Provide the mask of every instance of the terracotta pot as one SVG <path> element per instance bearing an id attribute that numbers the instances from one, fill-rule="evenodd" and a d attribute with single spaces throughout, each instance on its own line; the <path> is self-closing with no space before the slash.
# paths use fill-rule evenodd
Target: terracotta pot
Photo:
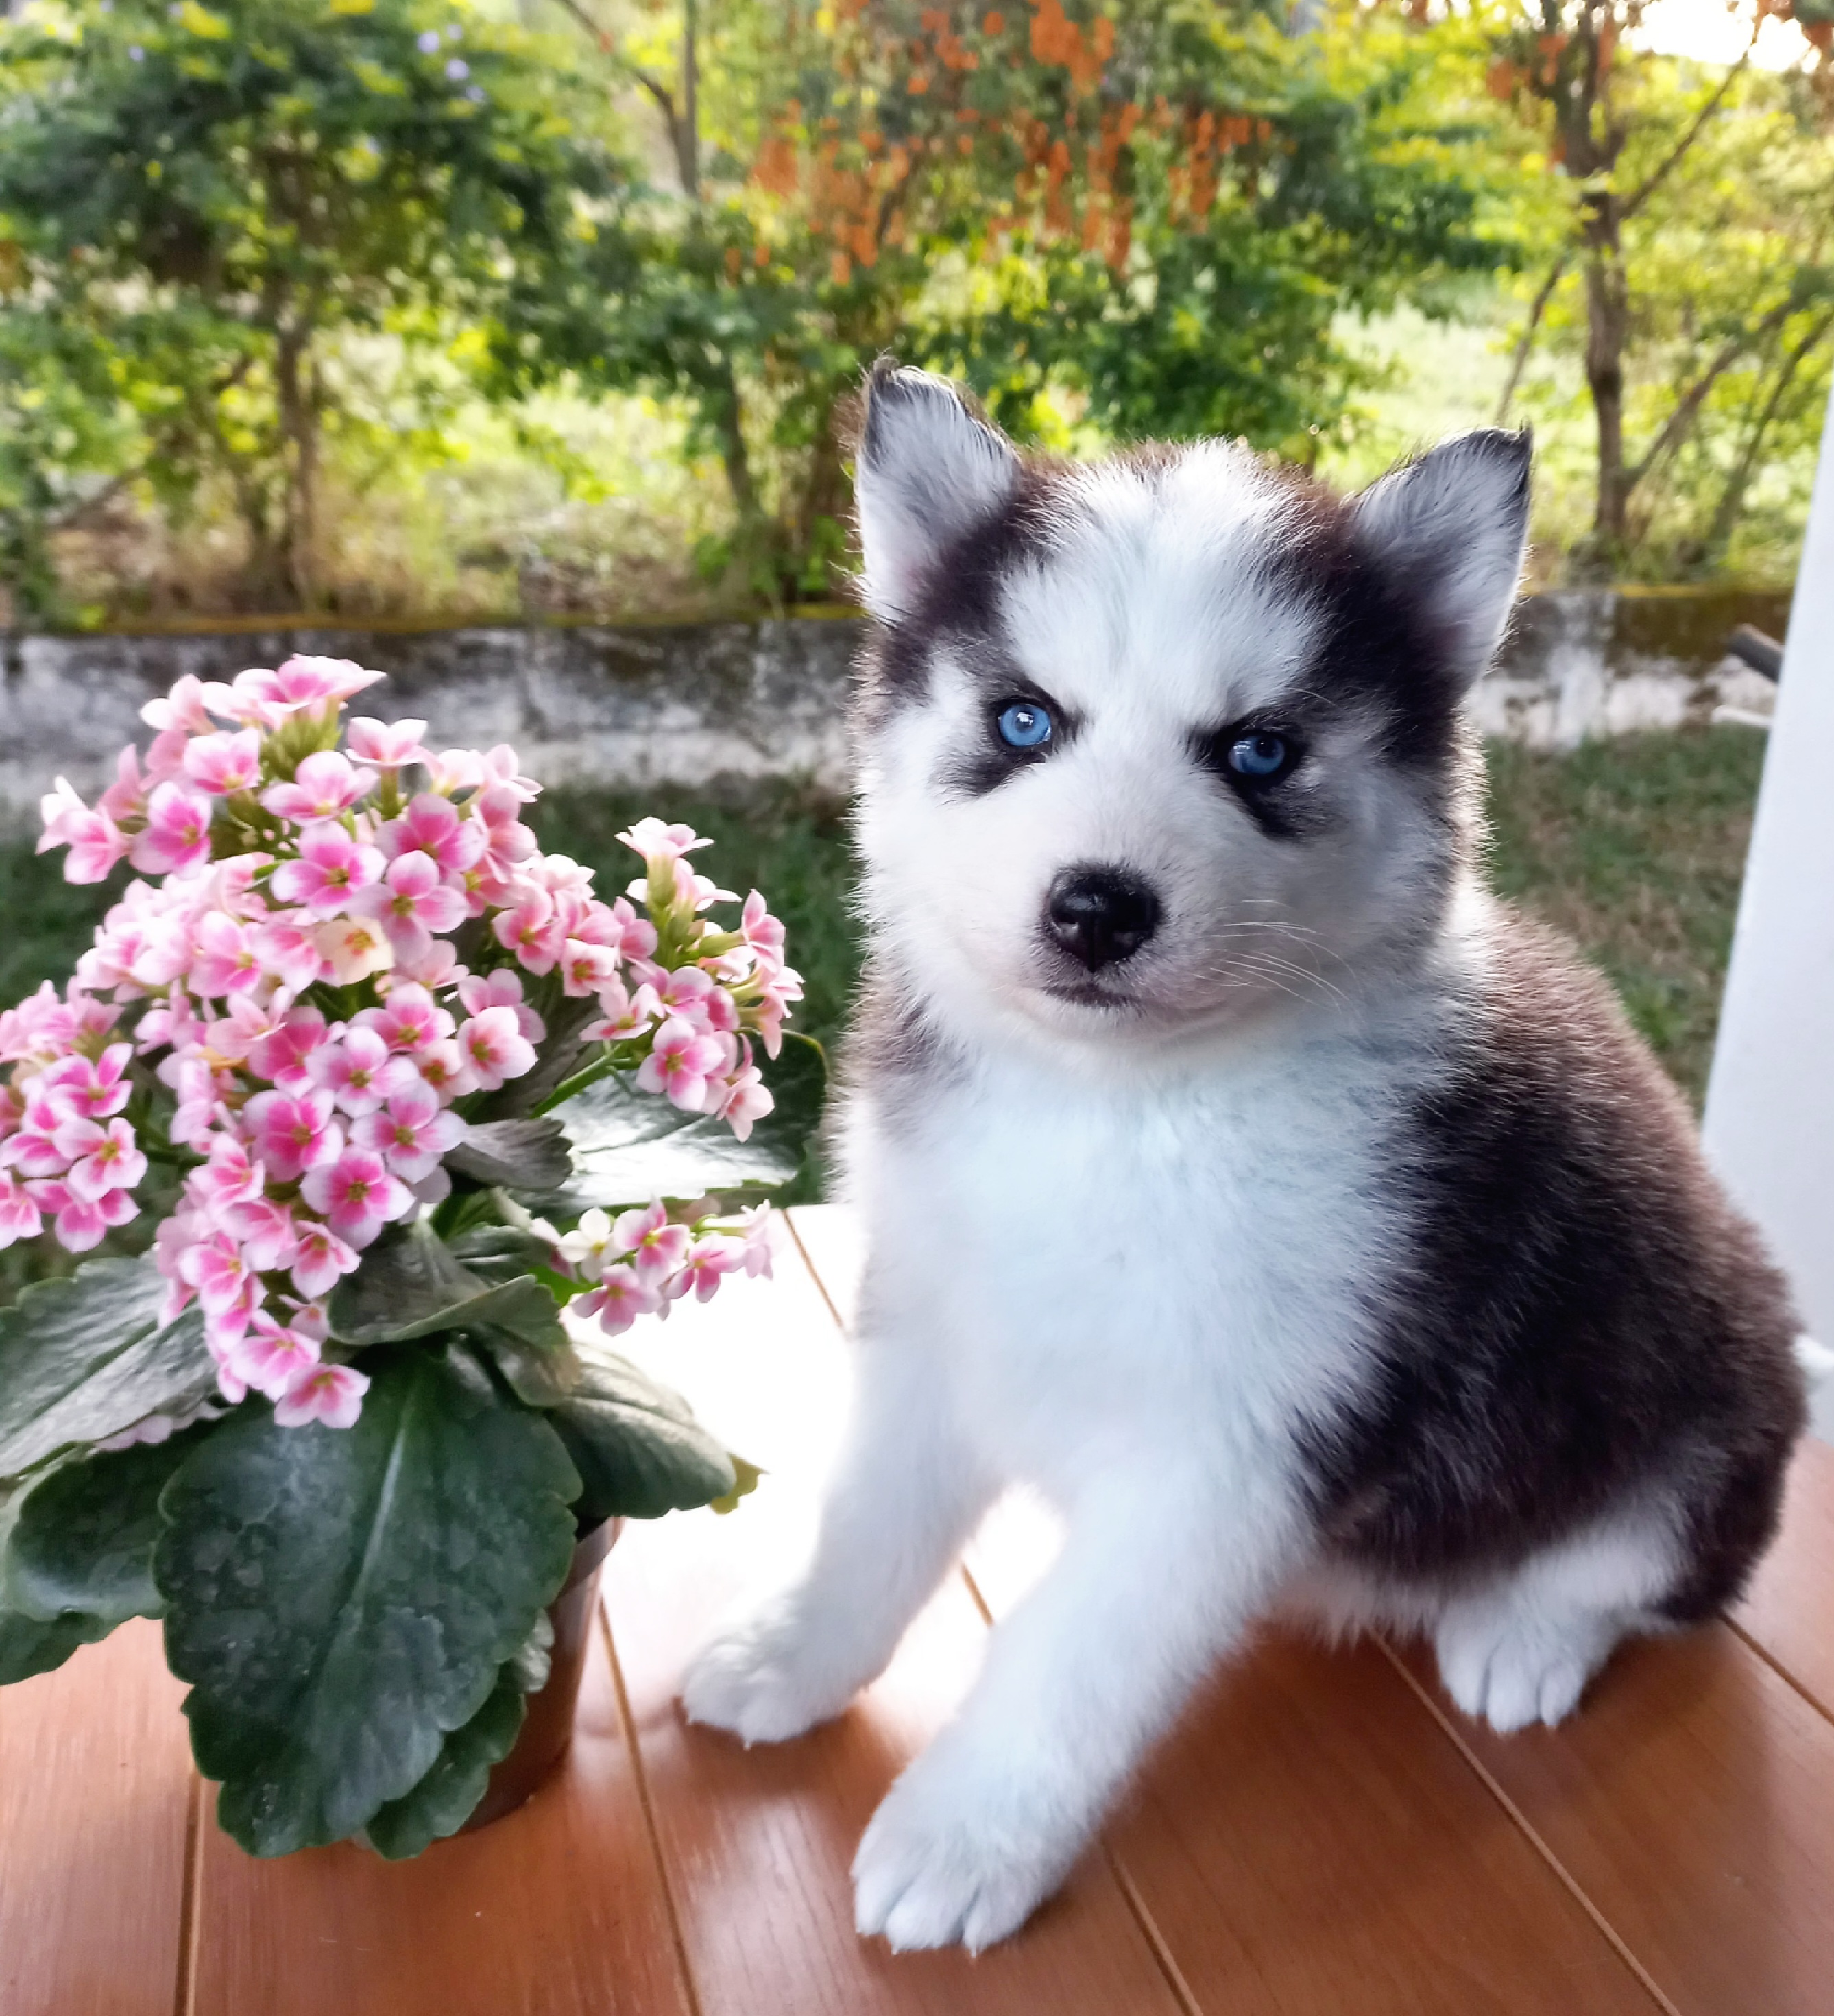
<path id="1" fill-rule="evenodd" d="M 549 1678 L 543 1689 L 529 1697 L 521 1731 L 511 1751 L 491 1770 L 484 1798 L 460 1831 L 471 1832 L 512 1812 L 525 1802 L 558 1768 L 570 1743 L 577 1699 L 594 1620 L 601 1565 L 625 1524 L 620 1517 L 588 1531 L 577 1543 L 567 1581 L 547 1612 L 554 1629 Z"/>

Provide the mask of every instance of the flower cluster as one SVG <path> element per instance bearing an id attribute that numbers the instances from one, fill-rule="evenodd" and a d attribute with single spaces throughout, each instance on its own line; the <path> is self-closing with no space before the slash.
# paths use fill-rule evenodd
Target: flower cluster
<path id="1" fill-rule="evenodd" d="M 705 914 L 731 896 L 687 866 L 701 842 L 688 829 L 646 819 L 620 837 L 643 857 L 645 873 L 610 903 L 595 895 L 590 869 L 540 849 L 521 812 L 538 792 L 510 749 L 430 751 L 423 722 L 341 721 L 346 702 L 380 676 L 344 661 L 302 656 L 221 685 L 185 678 L 143 711 L 156 735 L 147 752 L 124 751 L 115 780 L 92 808 L 62 779 L 44 801 L 42 848 L 65 846 L 69 880 L 99 881 L 124 860 L 136 871 L 61 996 L 50 986 L 0 1018 L 0 1245 L 49 1228 L 67 1249 L 83 1252 L 138 1214 L 151 1173 L 168 1186 L 153 1251 L 167 1287 L 166 1321 L 196 1301 L 225 1400 L 264 1395 L 283 1424 L 354 1420 L 367 1381 L 353 1365 L 333 1362 L 326 1298 L 389 1225 L 440 1206 L 452 1187 L 444 1161 L 506 1085 L 563 1052 L 563 1096 L 614 1067 L 683 1110 L 721 1117 L 742 1139 L 771 1107 L 752 1046 L 775 1055 L 800 981 L 783 961 L 783 931 L 754 891 L 728 931 Z M 761 1231 L 753 1219 L 673 1226 L 660 1205 L 554 1237 L 586 1311 L 611 1330 L 691 1289 L 704 1296 L 727 1271 L 761 1264 Z"/>
<path id="2" fill-rule="evenodd" d="M 703 1302 L 712 1298 L 724 1276 L 742 1270 L 750 1276 L 770 1273 L 771 1259 L 764 1207 L 722 1221 L 710 1217 L 685 1223 L 672 1220 L 661 1201 L 630 1210 L 613 1218 L 601 1209 L 588 1210 L 572 1231 L 562 1234 L 541 1220 L 533 1221 L 534 1229 L 548 1237 L 556 1269 L 579 1283 L 584 1291 L 572 1305 L 581 1316 L 595 1316 L 607 1334 L 620 1334 L 645 1314 L 667 1315 L 669 1305 L 692 1292 Z"/>

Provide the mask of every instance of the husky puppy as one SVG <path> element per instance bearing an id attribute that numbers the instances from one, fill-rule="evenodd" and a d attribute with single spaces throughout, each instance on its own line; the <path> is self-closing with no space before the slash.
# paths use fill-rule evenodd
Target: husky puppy
<path id="1" fill-rule="evenodd" d="M 1060 1508 L 1067 1537 L 1047 1579 L 991 1635 L 984 1672 L 958 1717 L 904 1772 L 871 1821 L 854 1864 L 858 1927 L 906 1948 L 1000 1939 L 1056 1887 L 1131 1770 L 1206 1672 L 1266 1613 L 1303 1604 L 1338 1631 L 1376 1624 L 1429 1633 L 1452 1699 L 1501 1731 L 1562 1719 L 1621 1636 L 1706 1619 L 1736 1597 L 1776 1525 L 1782 1470 L 1805 1413 L 1786 1289 L 1703 1164 L 1685 1107 L 1595 977 L 1483 887 L 1479 758 L 1459 705 L 1505 631 L 1523 554 L 1530 455 L 1527 435 L 1480 431 L 1451 440 L 1345 501 L 1218 441 L 1077 468 L 1024 459 L 943 380 L 883 365 L 872 375 L 857 480 L 865 599 L 878 625 L 858 698 L 861 846 L 873 947 L 844 1117 L 848 1189 L 868 1229 L 856 1418 L 805 1579 L 700 1654 L 683 1690 L 688 1715 L 756 1741 L 786 1739 L 836 1713 L 879 1672 L 997 1493 L 1024 1479 Z"/>

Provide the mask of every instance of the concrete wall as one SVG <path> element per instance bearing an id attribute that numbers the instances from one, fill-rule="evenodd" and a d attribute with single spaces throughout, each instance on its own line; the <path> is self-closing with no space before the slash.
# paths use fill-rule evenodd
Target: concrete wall
<path id="1" fill-rule="evenodd" d="M 699 784 L 712 777 L 801 773 L 840 788 L 846 776 L 843 708 L 847 671 L 862 626 L 845 615 L 741 623 L 499 628 L 416 632 L 324 629 L 201 634 L 9 635 L 0 641 L 0 824 L 16 830 L 35 823 L 37 801 L 60 773 L 88 796 L 109 779 L 118 749 L 146 733 L 138 710 L 184 673 L 218 679 L 301 650 L 351 657 L 390 674 L 359 705 L 383 718 L 425 717 L 435 746 L 514 744 L 530 771 L 554 783 L 579 781 L 641 787 Z M 1473 710 L 1485 730 L 1543 744 L 1566 745 L 1588 735 L 1706 718 L 1723 701 L 1767 708 L 1772 689 L 1754 675 L 1724 675 L 1717 667 L 1725 636 L 1742 620 L 1782 634 L 1787 598 L 1642 596 L 1577 590 L 1527 598 L 1498 666 L 1473 694 Z"/>

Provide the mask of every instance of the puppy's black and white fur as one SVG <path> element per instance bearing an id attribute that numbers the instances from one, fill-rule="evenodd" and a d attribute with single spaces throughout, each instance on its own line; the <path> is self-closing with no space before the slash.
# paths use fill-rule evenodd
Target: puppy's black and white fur
<path id="1" fill-rule="evenodd" d="M 1785 1289 L 1702 1161 L 1685 1110 L 1597 980 L 1483 887 L 1478 763 L 1460 701 L 1498 644 L 1519 578 L 1527 505 L 1528 441 L 1494 431 L 1454 439 L 1345 502 L 1218 442 L 1077 468 L 1025 461 L 940 380 L 883 366 L 872 376 L 858 474 L 865 599 L 879 624 L 857 709 L 872 974 L 856 1039 L 845 1125 L 850 1187 L 870 1233 L 856 1421 L 807 1578 L 700 1656 L 684 1689 L 689 1713 L 755 1740 L 786 1738 L 836 1712 L 876 1673 L 996 1494 L 1023 1479 L 1060 1508 L 1066 1544 L 1047 1579 L 998 1630 L 968 1703 L 887 1795 L 855 1863 L 858 1924 L 902 1946 L 983 1945 L 1013 1930 L 1059 1881 L 1132 1767 L 1207 1669 L 1273 1609 L 1427 1631 L 1456 1702 L 1502 1730 L 1564 1716 L 1621 1635 L 1703 1619 L 1735 1597 L 1771 1535 L 1803 1401 Z"/>

